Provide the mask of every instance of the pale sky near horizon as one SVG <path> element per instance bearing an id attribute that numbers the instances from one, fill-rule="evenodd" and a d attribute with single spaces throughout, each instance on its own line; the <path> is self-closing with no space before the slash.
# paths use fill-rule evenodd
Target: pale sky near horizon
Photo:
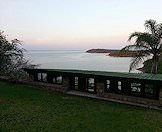
<path id="1" fill-rule="evenodd" d="M 148 19 L 154 19 L 158 22 L 162 22 L 162 0 L 133 0 L 135 1 L 127 0 L 0 0 L 0 30 L 3 30 L 9 37 L 9 39 L 17 38 L 23 41 L 23 46 L 27 49 L 35 49 L 33 50 L 45 49 L 49 50 L 50 49 L 56 50 L 61 49 L 78 49 L 101 48 L 120 48 L 126 45 L 128 37 L 132 32 L 137 31 L 144 31 L 144 21 Z"/>

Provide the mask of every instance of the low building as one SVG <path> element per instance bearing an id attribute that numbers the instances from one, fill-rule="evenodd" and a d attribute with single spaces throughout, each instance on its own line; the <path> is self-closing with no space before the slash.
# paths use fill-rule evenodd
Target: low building
<path id="1" fill-rule="evenodd" d="M 126 73 L 112 72 L 96 71 L 76 70 L 54 69 L 24 69 L 30 76 L 34 81 L 39 82 L 44 85 L 44 83 L 46 87 L 47 85 L 49 90 L 59 91 L 67 93 L 70 91 L 74 91 L 75 93 L 79 92 L 80 93 L 84 93 L 85 96 L 89 93 L 95 97 L 98 98 L 106 99 L 124 103 L 128 103 L 128 102 L 136 104 L 143 104 L 148 106 L 149 107 L 155 106 L 158 107 L 162 107 L 162 74 L 156 74 L 134 73 Z"/>

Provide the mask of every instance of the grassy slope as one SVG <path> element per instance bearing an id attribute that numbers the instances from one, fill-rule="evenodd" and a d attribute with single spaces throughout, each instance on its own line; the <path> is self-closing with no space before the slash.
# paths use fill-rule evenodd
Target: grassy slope
<path id="1" fill-rule="evenodd" d="M 21 86 L 10 84 L 0 82 L 0 131 L 19 131 L 21 132 L 25 130 L 28 131 L 59 131 L 74 132 L 72 131 L 83 132 L 87 131 L 89 132 L 94 131 L 98 132 L 109 131 L 144 131 L 149 132 L 158 131 L 162 131 L 162 112 L 158 111 L 141 108 L 113 103 L 101 101 L 94 100 L 85 98 L 76 97 L 55 93 L 51 93 L 43 91 L 36 90 L 25 86 Z"/>

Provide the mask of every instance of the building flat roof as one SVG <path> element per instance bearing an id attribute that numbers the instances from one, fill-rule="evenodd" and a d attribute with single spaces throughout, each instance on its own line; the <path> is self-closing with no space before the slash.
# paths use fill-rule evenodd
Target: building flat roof
<path id="1" fill-rule="evenodd" d="M 162 81 L 162 74 L 155 74 L 139 73 L 133 73 L 119 72 L 115 72 L 101 71 L 97 71 L 81 70 L 65 69 L 23 69 L 26 71 L 32 71 L 47 72 L 51 72 L 66 73 L 77 74 L 88 75 L 103 76 L 115 77 L 124 78 L 139 79 L 149 80 L 156 81 Z"/>

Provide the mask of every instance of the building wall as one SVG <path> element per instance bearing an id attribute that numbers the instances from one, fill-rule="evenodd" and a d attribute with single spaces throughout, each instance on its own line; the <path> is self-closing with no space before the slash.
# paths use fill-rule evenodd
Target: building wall
<path id="1" fill-rule="evenodd" d="M 98 80 L 100 79 L 96 80 L 96 89 L 97 95 L 98 97 L 102 97 L 116 100 L 126 101 L 134 103 L 144 104 L 150 106 L 154 105 L 157 106 L 162 106 L 162 90 L 161 88 L 160 95 L 160 100 L 148 99 L 139 97 L 135 97 L 131 96 L 123 95 L 112 93 L 105 92 L 105 84 L 103 80 Z"/>
<path id="2" fill-rule="evenodd" d="M 93 78 L 95 78 L 95 82 L 96 94 L 97 97 L 101 97 L 111 99 L 124 101 L 136 103 L 141 104 L 145 104 L 149 106 L 155 105 L 156 106 L 162 106 L 162 89 L 160 89 L 160 94 L 158 91 L 159 95 L 159 100 L 153 99 L 141 98 L 143 97 L 128 96 L 126 96 L 130 94 L 123 95 L 121 95 L 125 93 L 118 94 L 112 93 L 105 91 L 105 80 L 101 78 L 96 78 L 94 75 Z M 32 85 L 39 86 L 40 90 L 41 89 L 56 91 L 63 92 L 65 93 L 70 90 L 72 90 L 71 82 L 71 78 L 67 75 L 63 76 L 63 79 L 62 84 L 53 84 L 52 82 L 52 78 L 51 74 L 48 73 L 48 77 L 47 82 L 38 82 L 38 78 L 37 74 L 34 74 L 33 77 L 36 82 L 30 82 Z M 85 89 L 81 91 L 84 91 L 85 93 L 86 86 L 84 87 L 84 82 L 83 80 L 86 80 L 87 76 L 79 76 L 79 79 L 82 80 L 81 83 L 79 83 L 79 87 L 83 88 Z M 123 88 L 121 89 L 125 89 L 126 93 L 127 92 L 131 89 L 128 89 L 128 80 L 126 79 L 121 82 L 123 82 L 122 86 Z M 115 81 L 115 84 L 114 85 L 118 84 Z"/>
<path id="3" fill-rule="evenodd" d="M 159 100 L 162 107 L 162 89 L 160 89 L 159 98 Z"/>

